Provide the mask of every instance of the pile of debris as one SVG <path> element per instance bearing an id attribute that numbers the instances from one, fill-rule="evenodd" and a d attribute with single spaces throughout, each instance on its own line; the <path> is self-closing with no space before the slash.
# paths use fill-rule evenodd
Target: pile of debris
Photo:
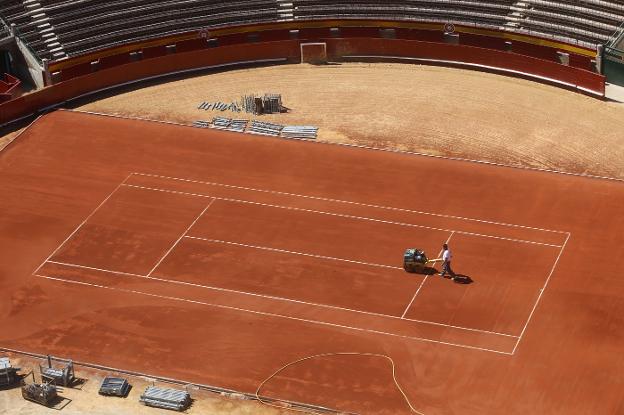
<path id="1" fill-rule="evenodd" d="M 160 388 L 153 386 L 148 386 L 144 393 L 140 396 L 140 402 L 144 403 L 145 405 L 159 408 L 182 411 L 188 408 L 191 403 L 191 398 L 189 392 L 171 389 Z"/>

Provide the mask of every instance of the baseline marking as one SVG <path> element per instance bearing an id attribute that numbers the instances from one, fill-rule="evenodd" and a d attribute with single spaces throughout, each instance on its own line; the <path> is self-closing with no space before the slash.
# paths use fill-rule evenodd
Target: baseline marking
<path id="1" fill-rule="evenodd" d="M 456 219 L 503 226 L 526 229 L 561 234 L 566 234 L 567 232 L 523 225 L 511 224 L 507 223 L 450 215 L 400 208 L 351 201 L 292 193 L 272 190 L 260 189 L 246 187 L 219 183 L 173 177 L 138 172 L 134 172 L 130 174 L 133 175 L 151 177 L 200 184 L 231 188 L 250 191 L 299 197 L 309 199 L 333 202 L 374 208 L 433 216 L 445 218 Z"/>
<path id="2" fill-rule="evenodd" d="M 46 262 L 47 262 L 67 243 L 90 218 L 94 216 L 94 215 L 113 195 L 115 193 L 121 188 L 132 174 L 131 173 L 116 187 L 112 190 L 104 200 L 84 219 L 64 241 L 45 259 L 33 273 L 37 273 Z"/>
<path id="3" fill-rule="evenodd" d="M 522 330 L 514 347 L 512 351 L 512 355 L 514 354 L 527 328 L 540 301 L 545 290 L 546 289 L 553 274 L 563 253 L 571 234 L 568 232 L 566 239 L 563 244 L 550 272 L 540 292 L 532 310 Z"/>
<path id="4" fill-rule="evenodd" d="M 403 319 L 405 319 L 405 316 L 422 288 L 427 280 L 429 276 L 427 274 L 416 291 L 410 302 L 407 306 L 401 317 Z M 448 244 L 453 236 L 454 232 L 452 232 L 448 238 L 445 243 Z M 437 258 L 439 258 L 442 253 L 442 250 L 440 250 L 438 255 Z"/>
<path id="5" fill-rule="evenodd" d="M 183 233 L 160 259 L 152 269 L 148 272 L 147 276 L 150 276 L 162 262 L 172 251 L 178 244 L 187 234 L 189 231 L 197 222 L 211 206 L 215 201 L 214 197 L 208 204 Z"/>
<path id="6" fill-rule="evenodd" d="M 459 234 L 510 241 L 513 242 L 530 244 L 560 248 L 561 245 L 550 244 L 541 242 L 511 238 L 485 234 L 434 227 L 403 222 L 399 222 L 337 213 L 277 205 L 230 198 L 226 198 L 200 194 L 176 191 L 172 190 L 127 184 L 123 184 L 123 186 L 145 190 L 185 195 L 197 197 L 213 198 L 219 200 L 237 203 L 249 204 L 281 209 L 297 211 L 358 220 L 359 220 L 409 227 L 426 229 L 447 232 L 453 232 Z"/>
<path id="7" fill-rule="evenodd" d="M 441 341 L 403 335 L 375 330 L 349 326 L 326 322 L 288 316 L 272 313 L 250 310 L 236 307 L 214 304 L 177 297 L 167 296 L 142 292 L 140 291 L 109 287 L 90 283 L 68 280 L 60 278 L 33 274 L 36 277 L 61 282 L 117 291 L 147 296 L 162 299 L 185 302 L 189 303 L 230 310 L 247 312 L 253 314 L 279 318 L 326 326 L 376 334 L 386 335 L 394 337 L 420 341 L 445 345 L 500 354 L 507 355 L 511 355 L 513 353 L 490 349 Z"/>
<path id="8" fill-rule="evenodd" d="M 430 321 L 406 318 L 385 314 L 368 311 L 353 309 L 332 305 L 310 302 L 283 297 L 268 295 L 218 287 L 204 285 L 183 281 L 168 279 L 170 277 L 161 278 L 150 276 L 104 269 L 81 265 L 54 261 L 46 261 L 49 263 L 70 267 L 126 276 L 136 277 L 155 281 L 206 289 L 215 291 L 226 292 L 255 297 L 272 300 L 288 302 L 305 305 L 349 312 L 378 317 L 393 319 L 398 319 L 413 322 L 469 331 L 507 337 L 518 338 L 518 336 L 505 333 L 484 330 L 480 329 L 458 326 Z"/>

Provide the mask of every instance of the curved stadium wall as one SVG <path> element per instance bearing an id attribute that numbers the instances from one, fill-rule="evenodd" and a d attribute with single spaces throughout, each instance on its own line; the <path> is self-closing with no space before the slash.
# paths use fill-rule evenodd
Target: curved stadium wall
<path id="1" fill-rule="evenodd" d="M 530 78 L 599 97 L 604 97 L 604 77 L 596 71 L 596 45 L 581 33 L 578 40 L 566 36 L 501 26 L 500 16 L 481 12 L 470 22 L 457 18 L 451 26 L 445 18 L 423 21 L 396 9 L 392 19 L 384 18 L 388 8 L 381 10 L 371 2 L 361 1 L 358 13 L 336 12 L 343 2 L 301 1 L 293 2 L 299 5 L 299 17 L 285 16 L 264 7 L 255 18 L 250 15 L 241 16 L 208 27 L 180 32 L 170 33 L 157 32 L 152 36 L 124 37 L 121 42 L 103 39 L 102 44 L 52 60 L 44 60 L 43 75 L 46 81 L 46 88 L 0 105 L 0 124 L 28 116 L 78 97 L 120 85 L 174 73 L 218 67 L 239 65 L 294 63 L 301 62 L 301 43 L 325 43 L 328 59 L 335 61 L 394 61 L 459 66 Z M 244 1 L 251 8 L 268 1 Z M 489 2 L 489 7 L 504 6 L 506 1 Z M 611 26 L 605 26 L 601 36 L 606 36 Z M 66 3 L 53 0 L 45 0 L 41 3 Z M 585 30 L 575 26 L 576 33 Z M 450 0 L 449 6 L 459 2 Z"/>

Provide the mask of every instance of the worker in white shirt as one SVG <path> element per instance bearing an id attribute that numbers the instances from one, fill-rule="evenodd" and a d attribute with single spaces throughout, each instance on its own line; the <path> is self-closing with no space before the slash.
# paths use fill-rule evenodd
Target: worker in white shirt
<path id="1" fill-rule="evenodd" d="M 443 263 L 442 264 L 442 270 L 439 275 L 443 278 L 448 272 L 453 280 L 457 277 L 451 267 L 452 254 L 448 246 L 445 242 L 443 245 L 443 250 L 441 259 Z"/>

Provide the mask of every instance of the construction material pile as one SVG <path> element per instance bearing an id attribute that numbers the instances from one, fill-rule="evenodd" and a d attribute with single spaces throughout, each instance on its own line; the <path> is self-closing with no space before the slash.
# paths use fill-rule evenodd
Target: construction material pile
<path id="1" fill-rule="evenodd" d="M 45 406 L 49 406 L 57 397 L 57 389 L 55 385 L 49 384 L 35 384 L 29 384 L 23 385 L 21 390 L 23 398 L 27 400 L 35 402 L 41 404 Z"/>
<path id="2" fill-rule="evenodd" d="M 240 132 L 244 132 L 247 127 L 248 121 L 243 119 L 232 119 L 219 117 L 215 117 L 210 124 L 210 127 L 213 128 L 226 130 Z"/>
<path id="3" fill-rule="evenodd" d="M 238 132 L 272 136 L 280 136 L 286 138 L 309 139 L 316 139 L 318 135 L 318 127 L 310 126 L 282 126 L 282 125 L 254 120 L 249 125 L 249 121 L 244 119 L 233 119 L 221 117 L 215 117 L 210 121 L 200 120 L 193 122 L 193 126 L 199 128 L 211 128 Z"/>
<path id="4" fill-rule="evenodd" d="M 20 369 L 18 368 L 14 368 L 11 364 L 9 358 L 3 357 L 0 360 L 0 386 L 8 386 L 13 384 L 16 382 L 17 378 L 16 372 Z"/>
<path id="5" fill-rule="evenodd" d="M 281 94 L 266 93 L 262 96 L 250 95 L 244 95 L 241 99 L 241 107 L 248 113 L 252 113 L 257 115 L 266 114 L 271 114 L 284 112 L 286 109 L 282 104 L 282 99 Z"/>
<path id="6" fill-rule="evenodd" d="M 297 138 L 316 139 L 318 132 L 318 127 L 310 126 L 285 126 L 281 133 L 282 136 L 288 138 Z"/>
<path id="7" fill-rule="evenodd" d="M 106 377 L 102 382 L 98 393 L 102 395 L 113 396 L 117 396 L 122 397 L 127 395 L 129 391 L 130 386 L 127 380 L 122 378 Z"/>
<path id="8" fill-rule="evenodd" d="M 47 356 L 47 358 L 45 362 L 46 366 L 39 365 L 42 378 L 51 382 L 56 385 L 69 386 L 75 381 L 73 362 L 71 360 L 67 362 L 63 365 L 58 367 L 53 367 L 52 362 L 51 356 Z"/>
<path id="9" fill-rule="evenodd" d="M 235 112 L 241 112 L 242 110 L 241 106 L 235 102 L 226 103 L 218 101 L 219 102 L 209 102 L 203 101 L 197 108 L 197 109 L 206 111 L 210 110 L 217 111 L 227 111 L 227 110 Z"/>
<path id="10" fill-rule="evenodd" d="M 144 403 L 145 405 L 164 409 L 182 411 L 189 407 L 191 403 L 191 398 L 189 392 L 170 389 L 159 388 L 154 386 L 148 386 L 144 393 L 140 396 L 140 402 Z"/>
<path id="11" fill-rule="evenodd" d="M 284 126 L 267 122 L 264 122 L 253 120 L 249 129 L 249 133 L 258 134 L 274 136 L 279 136 Z"/>

